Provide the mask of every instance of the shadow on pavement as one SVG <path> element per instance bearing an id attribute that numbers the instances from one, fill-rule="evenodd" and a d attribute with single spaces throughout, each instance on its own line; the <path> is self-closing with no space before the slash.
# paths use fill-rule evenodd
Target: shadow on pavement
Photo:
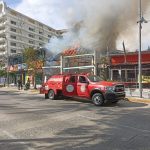
<path id="1" fill-rule="evenodd" d="M 86 103 L 90 105 L 92 105 L 96 107 L 101 107 L 99 108 L 104 107 L 117 107 L 115 106 L 122 107 L 143 107 L 149 105 L 147 104 L 141 103 L 131 102 L 127 100 L 122 100 L 117 103 L 107 103 L 102 106 L 95 106 L 92 102 L 91 100 L 83 99 L 79 99 L 72 98 L 68 99 L 64 99 L 64 101 L 68 101 L 69 104 L 69 100 L 71 102 L 75 102 L 84 103 L 82 104 Z"/>

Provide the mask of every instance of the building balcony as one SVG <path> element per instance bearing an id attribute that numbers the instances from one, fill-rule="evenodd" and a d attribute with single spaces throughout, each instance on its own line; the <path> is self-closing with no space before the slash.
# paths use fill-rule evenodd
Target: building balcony
<path id="1" fill-rule="evenodd" d="M 5 23 L 0 23 L 0 30 L 5 29 Z"/>
<path id="2" fill-rule="evenodd" d="M 6 30 L 0 30 L 0 37 L 4 36 L 6 34 Z"/>
<path id="3" fill-rule="evenodd" d="M 6 47 L 5 43 L 4 45 L 0 45 L 0 51 L 5 51 Z"/>
<path id="4" fill-rule="evenodd" d="M 6 54 L 6 52 L 4 51 L 0 51 L 0 58 L 4 58 L 4 57 Z"/>
<path id="5" fill-rule="evenodd" d="M 5 38 L 1 38 L 0 36 L 0 44 L 5 44 Z"/>

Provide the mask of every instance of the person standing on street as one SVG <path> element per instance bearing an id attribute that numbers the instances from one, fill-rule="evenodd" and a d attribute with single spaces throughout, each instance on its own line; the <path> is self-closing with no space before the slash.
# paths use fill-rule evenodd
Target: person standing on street
<path id="1" fill-rule="evenodd" d="M 18 80 L 18 90 L 21 90 L 22 88 L 22 82 L 19 78 Z"/>

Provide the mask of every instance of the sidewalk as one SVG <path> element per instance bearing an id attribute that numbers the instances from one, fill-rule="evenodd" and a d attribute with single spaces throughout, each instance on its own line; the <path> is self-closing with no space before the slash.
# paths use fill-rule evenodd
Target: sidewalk
<path id="1" fill-rule="evenodd" d="M 18 90 L 18 87 L 14 86 L 10 86 L 8 87 L 1 87 L 0 89 L 7 91 L 12 91 L 20 93 L 33 94 L 39 94 L 39 89 L 34 89 L 32 86 L 31 89 L 27 90 L 21 89 L 23 90 Z"/>
<path id="2" fill-rule="evenodd" d="M 127 88 L 126 91 L 126 96 L 129 101 L 135 102 L 146 103 L 150 103 L 150 89 L 143 89 L 142 94 L 142 98 L 140 98 L 140 96 L 139 89 L 133 88 Z"/>
<path id="3" fill-rule="evenodd" d="M 150 104 L 150 99 L 141 98 L 135 97 L 126 97 L 126 100 L 133 102 L 142 103 Z"/>

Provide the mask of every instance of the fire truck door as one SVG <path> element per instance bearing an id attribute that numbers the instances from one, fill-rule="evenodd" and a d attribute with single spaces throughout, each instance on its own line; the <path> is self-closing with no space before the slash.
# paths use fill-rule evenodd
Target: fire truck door
<path id="1" fill-rule="evenodd" d="M 80 76 L 78 77 L 77 88 L 77 96 L 87 97 L 88 95 L 88 82 L 85 76 Z"/>
<path id="2" fill-rule="evenodd" d="M 66 96 L 70 96 L 70 97 L 78 95 L 77 94 L 77 76 L 70 76 L 70 78 L 68 78 L 68 81 L 64 81 L 63 91 L 63 95 Z"/>

